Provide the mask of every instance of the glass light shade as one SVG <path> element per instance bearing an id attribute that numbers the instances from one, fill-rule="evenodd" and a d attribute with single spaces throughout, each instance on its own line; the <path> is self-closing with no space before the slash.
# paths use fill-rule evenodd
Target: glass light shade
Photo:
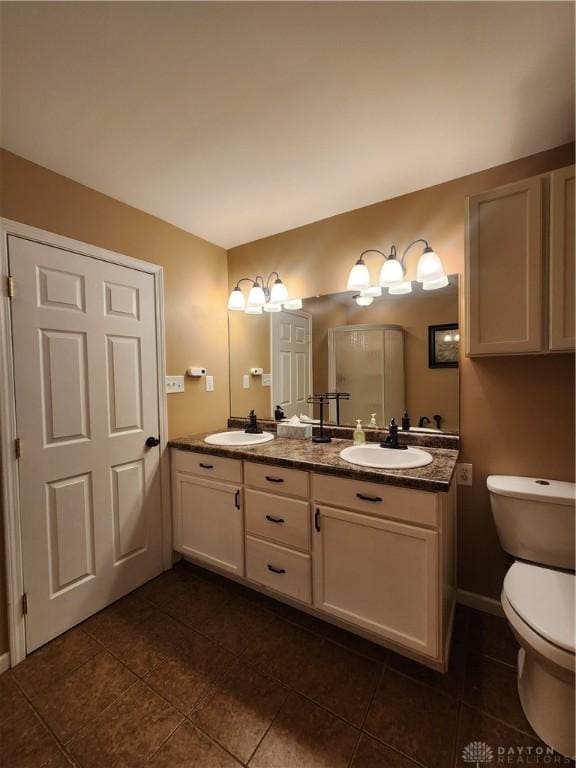
<path id="1" fill-rule="evenodd" d="M 360 306 L 368 306 L 372 304 L 374 300 L 374 298 L 370 296 L 364 296 L 360 295 L 355 297 L 356 303 Z"/>
<path id="2" fill-rule="evenodd" d="M 270 302 L 266 304 L 265 304 L 263 308 L 264 312 L 280 312 L 282 308 L 281 304 L 279 303 L 274 303 Z"/>
<path id="3" fill-rule="evenodd" d="M 262 306 L 266 303 L 266 299 L 264 291 L 262 287 L 258 284 L 254 284 L 249 292 L 248 299 L 248 306 L 256 307 L 257 306 Z"/>
<path id="4" fill-rule="evenodd" d="M 258 315 L 262 314 L 263 310 L 262 311 L 262 306 L 247 306 L 245 310 L 246 315 L 247 314 L 251 314 Z"/>
<path id="5" fill-rule="evenodd" d="M 270 303 L 279 303 L 284 301 L 288 299 L 288 292 L 283 282 L 278 278 L 272 286 L 270 296 Z"/>
<path id="6" fill-rule="evenodd" d="M 350 271 L 348 279 L 347 288 L 349 290 L 358 290 L 365 289 L 370 287 L 370 275 L 367 267 L 363 261 L 360 258 L 354 265 Z"/>
<path id="7" fill-rule="evenodd" d="M 449 284 L 449 280 L 447 276 L 444 276 L 438 279 L 424 282 L 422 285 L 422 290 L 434 290 L 445 287 Z"/>
<path id="8" fill-rule="evenodd" d="M 361 289 L 360 294 L 361 296 L 365 296 L 378 297 L 382 296 L 382 288 L 379 286 L 371 286 L 365 289 Z"/>
<path id="9" fill-rule="evenodd" d="M 452 335 L 448 333 L 444 336 L 443 341 L 447 343 L 452 341 Z"/>
<path id="10" fill-rule="evenodd" d="M 285 309 L 290 310 L 297 310 L 302 308 L 302 299 L 298 298 L 290 299 L 283 302 Z"/>
<path id="11" fill-rule="evenodd" d="M 380 272 L 379 284 L 383 287 L 389 287 L 400 283 L 404 281 L 404 271 L 401 263 L 396 258 L 386 258 Z"/>
<path id="12" fill-rule="evenodd" d="M 407 294 L 412 292 L 412 285 L 411 281 L 407 281 L 400 283 L 390 287 L 389 289 L 389 293 L 394 295 Z"/>
<path id="13" fill-rule="evenodd" d="M 239 287 L 236 287 L 231 293 L 229 297 L 228 304 L 228 310 L 236 311 L 240 311 L 245 309 L 245 301 L 244 296 L 242 292 Z"/>
<path id="14" fill-rule="evenodd" d="M 423 252 L 418 262 L 417 269 L 417 281 L 421 283 L 427 283 L 440 280 L 446 276 L 444 268 L 440 259 L 434 251 L 430 247 L 426 247 Z M 430 291 L 432 288 L 428 288 Z M 438 287 L 443 287 L 439 285 Z"/>

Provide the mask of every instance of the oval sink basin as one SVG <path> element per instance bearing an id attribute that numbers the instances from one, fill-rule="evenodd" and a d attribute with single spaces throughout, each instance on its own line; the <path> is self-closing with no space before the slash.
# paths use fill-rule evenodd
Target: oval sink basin
<path id="1" fill-rule="evenodd" d="M 260 434 L 251 434 L 240 431 L 231 431 L 212 434 L 204 438 L 204 442 L 211 445 L 230 446 L 249 446 L 256 445 L 268 442 L 274 439 L 274 433 L 264 432 Z"/>
<path id="2" fill-rule="evenodd" d="M 340 457 L 349 463 L 370 468 L 387 469 L 405 469 L 421 467 L 430 464 L 433 460 L 432 455 L 421 449 L 410 447 L 404 450 L 383 448 L 376 444 L 368 444 L 347 447 L 340 452 Z"/>

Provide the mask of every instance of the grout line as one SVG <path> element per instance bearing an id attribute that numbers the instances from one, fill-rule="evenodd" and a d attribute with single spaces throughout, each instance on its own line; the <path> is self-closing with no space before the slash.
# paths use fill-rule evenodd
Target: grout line
<path id="1" fill-rule="evenodd" d="M 161 743 L 157 749 L 151 754 L 145 762 L 145 765 L 153 760 L 153 759 L 169 740 L 176 732 L 182 725 L 186 720 L 185 716 L 183 716 L 176 726 Z"/>

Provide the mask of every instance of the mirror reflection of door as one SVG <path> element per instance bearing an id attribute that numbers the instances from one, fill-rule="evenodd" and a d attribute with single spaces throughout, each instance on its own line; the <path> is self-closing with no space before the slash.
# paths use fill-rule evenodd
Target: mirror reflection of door
<path id="1" fill-rule="evenodd" d="M 405 408 L 404 375 L 404 336 L 402 327 L 390 325 L 348 325 L 328 329 L 329 390 L 350 393 L 350 399 L 340 403 L 340 423 L 353 424 L 359 418 L 366 424 L 374 413 L 377 425 L 387 425 L 393 416 L 399 422 Z M 330 402 L 330 421 L 336 421 L 336 403 Z"/>
<path id="2" fill-rule="evenodd" d="M 288 418 L 299 414 L 311 415 L 311 405 L 307 403 L 307 399 L 312 393 L 311 370 L 311 314 L 301 311 L 284 311 L 271 314 L 271 354 L 273 409 L 279 404 Z"/>

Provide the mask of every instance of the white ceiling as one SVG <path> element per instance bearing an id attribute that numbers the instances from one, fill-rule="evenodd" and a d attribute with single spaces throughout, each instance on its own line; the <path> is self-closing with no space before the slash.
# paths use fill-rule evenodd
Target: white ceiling
<path id="1" fill-rule="evenodd" d="M 1 144 L 9 150 L 219 244 L 229 247 L 569 142 L 574 133 L 574 3 L 458 2 L 289 3 L 99 2 L 1 3 Z"/>

